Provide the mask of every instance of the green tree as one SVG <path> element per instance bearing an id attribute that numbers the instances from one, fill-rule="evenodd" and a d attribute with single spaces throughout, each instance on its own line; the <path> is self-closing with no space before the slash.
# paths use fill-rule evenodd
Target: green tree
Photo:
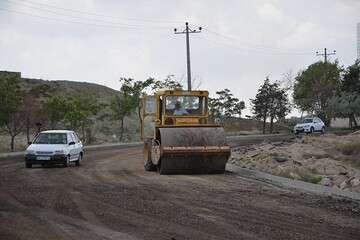
<path id="1" fill-rule="evenodd" d="M 267 119 L 270 111 L 270 103 L 268 100 L 269 96 L 271 92 L 271 86 L 270 81 L 267 77 L 264 82 L 260 87 L 256 95 L 255 99 L 251 99 L 252 107 L 253 112 L 256 120 L 257 119 L 262 120 L 263 126 L 262 125 L 262 130 L 263 134 L 265 134 L 266 122 Z"/>
<path id="2" fill-rule="evenodd" d="M 233 95 L 229 89 L 223 89 L 225 90 L 218 91 L 216 92 L 217 96 L 216 98 L 210 98 L 209 101 L 209 106 L 210 118 L 214 119 L 217 118 L 228 117 L 239 116 L 240 118 L 242 110 L 245 109 L 245 102 L 240 100 Z"/>
<path id="3" fill-rule="evenodd" d="M 112 111 L 112 119 L 120 121 L 120 133 L 119 140 L 122 141 L 124 133 L 124 121 L 125 117 L 129 116 L 138 109 L 138 115 L 140 120 L 140 112 L 139 105 L 140 97 L 145 94 L 145 89 L 153 85 L 155 81 L 152 77 L 144 81 L 135 81 L 130 78 L 121 78 L 120 81 L 122 84 L 119 95 L 114 97 L 111 102 L 110 107 Z"/>
<path id="4" fill-rule="evenodd" d="M 253 112 L 256 119 L 262 120 L 262 131 L 265 135 L 266 125 L 266 120 L 270 117 L 270 133 L 274 132 L 273 131 L 273 126 L 274 120 L 279 120 L 284 118 L 291 110 L 290 105 L 286 91 L 286 89 L 281 88 L 278 82 L 270 83 L 269 78 L 266 78 L 263 84 L 259 88 L 255 99 L 251 99 Z"/>
<path id="5" fill-rule="evenodd" d="M 220 99 L 214 98 L 209 98 L 208 105 L 209 111 L 209 115 L 210 119 L 215 120 L 213 119 L 221 118 L 221 104 L 219 100 Z"/>
<path id="6" fill-rule="evenodd" d="M 329 109 L 329 113 L 330 111 L 334 117 L 344 118 L 348 118 L 349 120 L 349 126 L 350 128 L 359 126 L 356 120 L 356 116 L 360 116 L 360 97 L 359 95 L 355 93 L 341 92 L 340 94 L 335 96 L 330 99 L 328 105 Z"/>
<path id="7" fill-rule="evenodd" d="M 245 103 L 244 101 L 239 101 L 236 103 L 235 104 L 233 108 L 233 113 L 239 117 L 241 117 L 242 111 L 246 108 Z"/>
<path id="8" fill-rule="evenodd" d="M 270 85 L 269 99 L 268 97 L 270 103 L 269 107 L 270 127 L 270 133 L 273 133 L 273 128 L 274 120 L 281 121 L 279 120 L 284 119 L 287 114 L 290 113 L 291 107 L 288 97 L 286 89 L 282 89 L 279 84 L 279 83 L 276 82 Z"/>
<path id="9" fill-rule="evenodd" d="M 99 106 L 96 99 L 91 97 L 82 96 L 78 96 L 70 99 L 66 102 L 67 109 L 64 118 L 65 121 L 71 129 L 77 130 L 80 129 L 81 131 L 82 140 L 86 143 L 91 142 L 90 136 L 87 137 L 86 132 L 90 135 L 89 128 L 93 123 L 92 117 L 93 117 L 97 114 L 99 110 Z"/>
<path id="10" fill-rule="evenodd" d="M 46 99 L 42 106 L 43 110 L 47 115 L 49 120 L 51 129 L 55 129 L 58 126 L 59 122 L 63 121 L 65 117 L 65 113 L 67 112 L 68 108 L 68 104 L 67 99 L 61 96 L 53 96 Z"/>
<path id="11" fill-rule="evenodd" d="M 300 110 L 308 112 L 312 114 L 314 113 L 318 115 L 322 119 L 323 119 L 326 125 L 329 126 L 331 120 L 331 116 L 328 111 L 328 102 L 336 93 L 339 87 L 340 83 L 340 76 L 342 69 L 338 66 L 338 62 L 332 63 L 326 62 L 318 62 L 311 65 L 305 70 L 299 73 L 295 79 L 293 96 L 295 104 L 297 105 Z"/>
<path id="12" fill-rule="evenodd" d="M 43 84 L 30 88 L 32 89 L 23 91 L 23 99 L 24 111 L 25 127 L 27 139 L 27 142 L 31 141 L 30 140 L 30 130 L 38 123 L 39 123 L 43 122 L 45 113 L 41 110 L 42 102 L 43 97 L 49 97 L 48 90 L 49 92 L 49 86 L 45 84 Z"/>
<path id="13" fill-rule="evenodd" d="M 359 94 L 360 94 L 360 60 L 356 60 L 356 62 L 352 65 L 349 66 L 344 72 L 343 78 L 341 82 L 341 91 L 346 92 L 353 92 Z"/>
<path id="14" fill-rule="evenodd" d="M 169 75 L 163 80 L 156 80 L 154 78 L 152 83 L 151 84 L 152 91 L 155 92 L 162 89 L 169 90 L 183 89 L 183 85 L 176 80 L 174 79 L 174 75 Z"/>
<path id="15" fill-rule="evenodd" d="M 23 103 L 19 84 L 20 74 L 10 73 L 0 74 L 0 126 L 10 135 L 11 139 L 10 145 L 11 151 L 14 151 L 14 144 L 15 138 L 23 129 L 24 125 L 24 121 L 22 117 L 22 103 Z"/>
<path id="16" fill-rule="evenodd" d="M 360 60 L 357 60 L 354 64 L 348 67 L 344 72 L 343 77 L 341 81 L 340 88 L 336 96 L 331 98 L 328 103 L 329 112 L 331 112 L 334 117 L 349 118 L 349 126 L 350 128 L 359 126 L 356 120 L 356 117 L 360 116 Z"/>

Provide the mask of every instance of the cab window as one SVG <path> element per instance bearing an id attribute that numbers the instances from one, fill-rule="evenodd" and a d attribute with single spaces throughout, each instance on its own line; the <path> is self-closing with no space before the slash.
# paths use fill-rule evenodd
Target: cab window
<path id="1" fill-rule="evenodd" d="M 167 115 L 179 116 L 200 115 L 205 115 L 206 99 L 205 97 L 193 96 L 167 96 L 165 99 L 165 111 Z"/>

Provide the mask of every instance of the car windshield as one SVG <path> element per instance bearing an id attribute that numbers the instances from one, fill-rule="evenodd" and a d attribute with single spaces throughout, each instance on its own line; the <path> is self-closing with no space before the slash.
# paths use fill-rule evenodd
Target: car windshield
<path id="1" fill-rule="evenodd" d="M 303 120 L 302 123 L 312 123 L 313 121 L 313 119 L 309 118 L 307 118 Z"/>
<path id="2" fill-rule="evenodd" d="M 67 144 L 67 134 L 65 133 L 40 133 L 35 139 L 33 143 L 36 144 Z"/>
<path id="3" fill-rule="evenodd" d="M 177 116 L 196 115 L 204 115 L 205 113 L 205 109 L 206 99 L 205 97 L 191 96 L 167 96 L 165 100 L 165 108 L 166 114 L 171 115 Z"/>

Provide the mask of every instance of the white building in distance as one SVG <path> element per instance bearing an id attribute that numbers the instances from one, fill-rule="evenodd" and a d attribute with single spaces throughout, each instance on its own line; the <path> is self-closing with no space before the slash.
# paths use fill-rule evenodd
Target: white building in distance
<path id="1" fill-rule="evenodd" d="M 357 26 L 357 59 L 359 59 L 360 61 L 360 23 L 358 23 Z"/>

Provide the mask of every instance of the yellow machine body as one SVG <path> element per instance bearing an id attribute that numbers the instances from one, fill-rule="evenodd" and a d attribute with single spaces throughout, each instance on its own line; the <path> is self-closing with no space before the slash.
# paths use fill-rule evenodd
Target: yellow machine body
<path id="1" fill-rule="evenodd" d="M 223 173 L 225 170 L 225 166 L 230 154 L 230 148 L 226 143 L 225 133 L 223 128 L 218 125 L 208 123 L 208 91 L 201 91 L 167 90 L 158 92 L 153 96 L 146 96 L 141 99 L 141 135 L 144 142 L 144 168 L 149 171 L 158 169 L 161 174 L 178 174 Z"/>

